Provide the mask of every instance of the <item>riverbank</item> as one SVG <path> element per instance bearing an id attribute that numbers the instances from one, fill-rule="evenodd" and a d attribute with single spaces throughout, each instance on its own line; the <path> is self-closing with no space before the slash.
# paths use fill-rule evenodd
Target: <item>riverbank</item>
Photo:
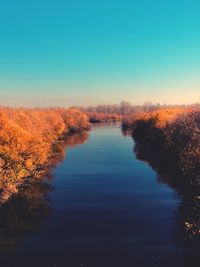
<path id="1" fill-rule="evenodd" d="M 32 179 L 38 179 L 46 175 L 51 166 L 55 164 L 55 156 L 63 153 L 65 145 L 65 141 L 73 133 L 86 130 L 89 128 L 89 124 L 87 116 L 83 113 L 77 110 L 71 109 L 25 109 L 5 108 L 1 107 L 0 110 L 0 194 L 0 202 L 3 203 L 7 201 L 13 193 L 17 193 L 19 186 L 25 181 Z"/>
<path id="2" fill-rule="evenodd" d="M 176 165 L 177 170 L 186 177 L 187 176 L 191 177 L 188 183 L 198 189 L 197 192 L 200 188 L 200 181 L 199 177 L 200 169 L 200 114 L 199 110 L 172 109 L 168 110 L 164 110 L 143 114 L 139 114 L 135 117 L 131 119 L 122 121 L 122 127 L 130 130 L 135 141 L 137 143 L 141 146 L 150 146 L 155 148 L 160 151 L 161 155 L 164 155 L 165 159 L 171 161 L 173 165 Z"/>
<path id="3" fill-rule="evenodd" d="M 186 203 L 190 203 L 188 210 L 188 212 L 183 221 L 183 225 L 187 238 L 185 239 L 199 240 L 200 236 L 200 225 L 199 221 L 200 211 L 200 194 L 199 196 L 200 188 L 200 110 L 161 110 L 163 111 L 152 112 L 145 114 L 141 114 L 136 117 L 123 122 L 123 128 L 129 131 L 135 142 L 135 146 L 134 150 L 138 159 L 145 161 L 156 171 L 161 181 L 168 184 L 175 189 L 183 198 Z"/>

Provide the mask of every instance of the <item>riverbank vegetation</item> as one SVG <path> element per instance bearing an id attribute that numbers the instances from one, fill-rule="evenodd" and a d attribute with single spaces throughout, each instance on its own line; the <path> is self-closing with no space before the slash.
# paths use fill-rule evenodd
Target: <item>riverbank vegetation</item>
<path id="1" fill-rule="evenodd" d="M 189 239 L 199 239 L 200 235 L 200 194 L 199 196 L 200 188 L 200 110 L 195 108 L 174 108 L 172 109 L 167 109 L 134 115 L 124 118 L 122 124 L 124 129 L 128 129 L 131 133 L 135 142 L 135 153 L 138 158 L 149 163 L 152 168 L 156 171 L 161 182 L 164 182 L 175 188 L 182 197 L 184 203 L 183 207 L 188 207 L 183 209 L 184 219 L 183 223 L 186 234 Z"/>
<path id="2" fill-rule="evenodd" d="M 17 195 L 12 197 L 1 206 L 0 211 L 0 251 L 8 251 L 16 247 L 20 243 L 23 238 L 31 232 L 37 229 L 46 221 L 48 216 L 52 210 L 51 203 L 49 202 L 48 193 L 54 190 L 53 186 L 47 181 L 53 179 L 50 171 L 45 179 L 29 179 L 28 183 L 23 183 L 18 189 Z M 56 164 L 60 162 L 64 159 L 65 153 L 65 148 L 68 149 L 68 147 L 74 147 L 82 144 L 86 142 L 88 138 L 88 131 L 82 131 L 82 130 L 75 133 L 69 135 L 65 138 L 59 141 L 60 152 L 55 154 L 54 155 L 51 160 L 52 164 Z"/>
<path id="3" fill-rule="evenodd" d="M 199 175 L 200 171 L 200 110 L 194 109 L 176 109 L 168 109 L 139 114 L 135 116 L 126 118 L 124 119 L 122 124 L 124 128 L 132 129 L 132 134 L 137 144 L 154 146 L 167 155 L 176 162 L 179 169 L 183 174 L 195 177 Z M 190 184 L 195 186 L 200 187 L 200 179 L 191 179 Z"/>
<path id="4" fill-rule="evenodd" d="M 72 109 L 63 109 L 59 108 L 51 109 L 35 109 L 11 108 L 1 107 L 0 110 L 0 194 L 0 202 L 3 203 L 14 193 L 18 191 L 18 188 L 25 180 L 36 179 L 40 178 L 47 174 L 50 167 L 55 164 L 55 155 L 59 155 L 63 153 L 65 140 L 74 132 L 87 130 L 89 126 L 88 119 L 86 115 L 78 110 Z"/>

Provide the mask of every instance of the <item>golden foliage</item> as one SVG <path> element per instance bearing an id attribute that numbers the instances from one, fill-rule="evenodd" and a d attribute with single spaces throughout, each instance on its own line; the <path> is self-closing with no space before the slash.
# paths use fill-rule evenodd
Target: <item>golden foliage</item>
<path id="1" fill-rule="evenodd" d="M 175 107 L 177 108 L 169 108 L 157 110 L 149 112 L 144 112 L 138 113 L 125 117 L 123 121 L 123 125 L 127 127 L 132 127 L 134 124 L 136 122 L 140 120 L 141 121 L 155 120 L 155 126 L 159 128 L 163 128 L 164 127 L 169 123 L 171 123 L 176 120 L 178 116 L 186 114 L 193 111 L 191 108 L 186 109 L 184 108 L 179 108 Z"/>
<path id="2" fill-rule="evenodd" d="M 1 107 L 0 110 L 0 190 L 4 199 L 8 198 L 11 193 L 17 190 L 17 186 L 26 178 L 38 178 L 45 174 L 50 163 L 49 161 L 53 154 L 55 153 L 57 140 L 64 137 L 69 133 L 86 129 L 89 125 L 87 116 L 78 110 L 72 109 L 18 109 Z"/>

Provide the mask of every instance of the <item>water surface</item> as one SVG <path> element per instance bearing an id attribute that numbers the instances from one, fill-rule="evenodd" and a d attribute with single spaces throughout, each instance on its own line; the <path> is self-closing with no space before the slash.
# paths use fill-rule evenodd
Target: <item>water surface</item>
<path id="1" fill-rule="evenodd" d="M 75 147 L 67 148 L 65 158 L 53 172 L 54 178 L 34 185 L 21 197 L 15 198 L 2 208 L 0 212 L 0 234 L 1 238 L 0 249 L 1 266 L 38 266 L 67 266 L 71 267 L 80 266 L 102 267 L 127 266 L 160 266 L 189 267 L 198 266 L 197 257 L 198 246 L 193 243 L 185 242 L 179 220 L 179 210 L 181 201 L 175 190 L 163 183 L 159 183 L 155 173 L 149 165 L 137 159 L 133 152 L 133 140 L 129 137 L 124 137 L 119 125 L 104 124 L 100 126 L 94 126 L 89 134 L 87 142 Z"/>

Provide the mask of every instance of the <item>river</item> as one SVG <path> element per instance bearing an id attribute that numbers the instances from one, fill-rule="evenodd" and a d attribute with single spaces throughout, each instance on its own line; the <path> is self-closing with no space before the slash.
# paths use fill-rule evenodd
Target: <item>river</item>
<path id="1" fill-rule="evenodd" d="M 17 197 L 0 209 L 0 240 L 0 262 L 2 267 L 26 266 L 49 267 L 53 266 L 80 267 L 114 267 L 118 266 L 125 267 L 134 266 L 189 267 L 198 266 L 198 245 L 193 242 L 187 242 L 184 238 L 184 232 L 181 226 L 181 215 L 180 208 L 182 204 L 180 196 L 175 190 L 165 183 L 159 182 L 156 173 L 148 164 L 137 159 L 133 151 L 134 142 L 131 137 L 124 137 L 119 124 L 104 124 L 92 127 L 88 137 L 78 137 L 74 147 L 73 142 L 67 147 L 64 159 L 52 172 L 52 177 L 49 177 L 27 189 L 28 191 Z"/>

